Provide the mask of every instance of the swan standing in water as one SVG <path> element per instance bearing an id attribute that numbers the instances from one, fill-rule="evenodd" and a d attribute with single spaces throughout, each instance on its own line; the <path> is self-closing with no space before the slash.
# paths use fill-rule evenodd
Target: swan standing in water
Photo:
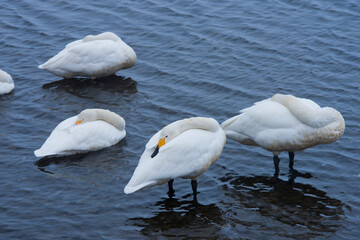
<path id="1" fill-rule="evenodd" d="M 319 144 L 328 144 L 336 141 L 343 135 L 345 128 L 345 122 L 339 111 L 329 107 L 322 108 L 310 99 L 299 98 L 289 95 L 276 94 L 271 98 L 256 103 L 252 106 L 241 110 L 241 114 L 233 117 L 220 124 L 228 137 L 240 143 L 247 145 L 259 146 L 273 153 L 273 158 L 275 169 L 275 177 L 279 174 L 279 159 L 278 155 L 283 151 L 289 151 L 289 166 L 291 174 L 296 172 L 293 168 L 295 151 L 300 151 Z"/>
<path id="2" fill-rule="evenodd" d="M 43 64 L 38 66 L 40 69 L 44 69 L 58 76 L 65 78 L 72 78 L 76 76 L 81 76 L 93 78 L 109 76 L 120 70 L 132 67 L 136 62 L 136 56 L 135 51 L 118 37 L 118 36 L 111 32 L 106 32 L 96 35 L 88 35 L 83 39 L 72 42 L 66 45 L 65 49 L 63 50 Z"/>
<path id="3" fill-rule="evenodd" d="M 4 94 L 9 93 L 15 88 L 14 83 L 12 78 L 9 74 L 4 71 L 3 72 L 0 68 L 0 94 Z"/>
<path id="4" fill-rule="evenodd" d="M 224 132 L 219 125 L 217 121 L 211 118 L 197 117 L 176 121 L 166 126 L 155 134 L 148 142 L 136 168 L 129 182 L 124 189 L 124 193 L 128 194 L 168 182 L 169 191 L 168 193 L 170 197 L 174 195 L 174 191 L 172 186 L 174 178 L 182 178 L 191 179 L 192 190 L 195 197 L 197 193 L 197 178 L 209 168 L 220 156 L 226 141 L 226 137 Z"/>
<path id="5" fill-rule="evenodd" d="M 87 109 L 82 111 L 79 115 L 71 117 L 61 122 L 52 132 L 40 149 L 34 151 L 35 156 L 39 157 L 52 156 L 62 156 L 99 150 L 115 144 L 125 137 L 126 133 L 125 128 L 125 120 L 120 116 L 108 110 L 100 109 Z"/>

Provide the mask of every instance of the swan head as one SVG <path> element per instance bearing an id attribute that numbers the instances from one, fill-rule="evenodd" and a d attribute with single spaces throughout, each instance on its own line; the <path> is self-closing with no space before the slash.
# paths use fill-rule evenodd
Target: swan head
<path id="1" fill-rule="evenodd" d="M 97 112 L 92 109 L 85 109 L 87 110 L 83 110 L 78 116 L 75 123 L 76 125 L 87 122 L 92 121 L 94 121 L 98 119 Z"/>
<path id="2" fill-rule="evenodd" d="M 163 146 L 168 142 L 169 142 L 185 131 L 191 129 L 201 129 L 203 130 L 216 132 L 219 128 L 219 126 L 218 122 L 214 119 L 210 118 L 198 117 L 191 117 L 193 118 L 189 118 L 181 120 L 176 121 L 166 126 L 161 130 L 158 143 L 155 149 L 155 150 L 151 156 L 152 158 L 156 156 L 159 152 L 159 149 Z"/>
<path id="3" fill-rule="evenodd" d="M 183 128 L 188 124 L 188 123 L 187 119 L 183 120 L 180 120 L 166 126 L 162 129 L 160 134 L 158 143 L 155 149 L 155 150 L 151 156 L 152 158 L 156 156 L 158 153 L 160 148 L 177 136 L 186 129 Z"/>
<path id="4" fill-rule="evenodd" d="M 155 149 L 155 150 L 151 156 L 152 158 L 156 156 L 158 153 L 160 148 L 165 145 L 165 143 L 170 141 L 177 136 L 187 129 L 189 124 L 189 120 L 187 119 L 183 119 L 185 120 L 180 120 L 168 125 L 162 129 L 160 134 L 158 143 Z"/>
<path id="5" fill-rule="evenodd" d="M 156 147 L 155 150 L 151 156 L 151 158 L 153 158 L 159 153 L 159 149 L 164 145 L 165 145 L 165 139 L 168 138 L 168 135 L 164 136 L 166 137 L 160 137 L 160 138 Z"/>
<path id="6" fill-rule="evenodd" d="M 115 113 L 105 109 L 99 109 L 93 108 L 95 109 L 86 109 L 81 112 L 77 117 L 75 124 L 76 125 L 87 122 L 95 121 L 100 120 L 104 121 L 112 125 L 121 131 L 125 129 L 125 125 L 126 125 L 125 121 L 122 117 Z"/>

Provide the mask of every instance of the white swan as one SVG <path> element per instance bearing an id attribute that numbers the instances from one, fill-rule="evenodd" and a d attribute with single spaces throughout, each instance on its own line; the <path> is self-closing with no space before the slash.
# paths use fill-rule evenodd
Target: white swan
<path id="1" fill-rule="evenodd" d="M 217 121 L 211 118 L 197 117 L 176 121 L 166 126 L 154 135 L 149 141 L 129 182 L 124 189 L 124 193 L 128 194 L 168 182 L 169 186 L 169 196 L 172 196 L 174 192 L 172 185 L 174 178 L 184 178 L 191 179 L 194 196 L 196 196 L 197 186 L 196 179 L 204 172 L 219 158 L 225 144 L 226 138 L 224 131 L 222 130 Z"/>
<path id="2" fill-rule="evenodd" d="M 5 94 L 11 92 L 14 88 L 15 86 L 12 78 L 9 74 L 4 71 L 3 72 L 0 68 L 0 94 Z"/>
<path id="3" fill-rule="evenodd" d="M 93 151 L 108 147 L 117 143 L 126 136 L 125 125 L 125 120 L 120 116 L 108 110 L 100 109 L 87 109 L 82 111 L 79 115 L 68 118 L 57 125 L 40 149 L 34 151 L 35 156 L 39 157 L 52 156 L 59 156 L 68 155 L 90 151 Z"/>
<path id="4" fill-rule="evenodd" d="M 279 172 L 279 160 L 278 155 L 283 151 L 288 151 L 290 162 L 289 166 L 290 172 L 295 171 L 293 168 L 294 152 L 303 150 L 310 147 L 320 144 L 327 144 L 337 141 L 343 134 L 345 127 L 345 123 L 341 114 L 335 109 L 328 107 L 321 108 L 318 104 L 309 99 L 299 98 L 289 95 L 276 94 L 271 98 L 256 103 L 252 106 L 241 110 L 241 114 L 233 117 L 220 124 L 228 137 L 242 144 L 249 145 L 259 146 L 273 153 L 273 157 L 276 177 Z"/>
<path id="5" fill-rule="evenodd" d="M 111 32 L 107 32 L 97 35 L 88 35 L 83 39 L 72 42 L 66 45 L 65 49 L 63 50 L 43 64 L 38 66 L 40 69 L 44 69 L 58 76 L 65 78 L 71 78 L 77 76 L 81 76 L 94 78 L 99 77 L 104 77 L 113 74 L 119 70 L 132 67 L 136 62 L 136 55 L 133 49 L 120 39 L 118 36 Z"/>

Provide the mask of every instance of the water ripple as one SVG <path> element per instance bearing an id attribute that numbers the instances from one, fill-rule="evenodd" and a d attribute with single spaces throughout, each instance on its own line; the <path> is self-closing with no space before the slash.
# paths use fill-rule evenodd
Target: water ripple
<path id="1" fill-rule="evenodd" d="M 0 9 L 0 68 L 10 73 L 15 81 L 16 88 L 12 93 L 0 96 L 0 162 L 1 168 L 0 230 L 2 238 L 41 239 L 77 238 L 81 239 L 152 238 L 188 237 L 235 239 L 241 237 L 245 239 L 267 238 L 272 239 L 324 238 L 355 239 L 359 234 L 359 187 L 353 183 L 358 181 L 360 168 L 358 115 L 360 62 L 359 43 L 360 8 L 356 0 L 348 0 L 339 2 L 278 0 L 274 1 L 164 1 L 146 0 L 121 2 L 112 0 L 89 2 L 84 0 L 68 1 L 5 1 Z M 320 145 L 296 154 L 295 165 L 300 172 L 312 173 L 313 178 L 297 178 L 292 182 L 287 178 L 288 162 L 286 153 L 281 154 L 280 179 L 275 183 L 271 177 L 273 173 L 272 154 L 260 148 L 244 146 L 229 139 L 220 158 L 199 180 L 199 194 L 197 203 L 192 202 L 188 180 L 176 180 L 176 199 L 166 199 L 166 184 L 128 196 L 123 191 L 150 137 L 167 124 L 186 117 L 199 116 L 212 117 L 221 122 L 256 102 L 269 97 L 278 92 L 312 99 L 320 105 L 334 107 L 342 113 L 346 122 L 345 135 L 338 141 L 330 145 Z M 136 50 L 138 60 L 135 66 L 104 79 L 61 79 L 36 67 L 64 48 L 65 44 L 90 34 L 96 34 L 105 31 L 113 31 Z M 59 122 L 89 107 L 107 108 L 122 115 L 127 123 L 127 137 L 118 144 L 104 150 L 70 158 L 38 161 L 33 154 Z"/>

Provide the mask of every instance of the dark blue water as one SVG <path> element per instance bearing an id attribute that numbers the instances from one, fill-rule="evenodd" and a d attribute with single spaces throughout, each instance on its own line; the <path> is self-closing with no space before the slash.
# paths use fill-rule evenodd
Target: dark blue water
<path id="1" fill-rule="evenodd" d="M 289 0 L 267 1 L 159 1 L 151 0 L 129 1 L 103 1 L 67 0 L 57 1 L 24 0 L 2 2 L 0 9 L 0 68 L 11 74 L 15 82 L 15 89 L 11 94 L 0 97 L 0 239 L 7 239 L 226 239 L 357 239 L 360 234 L 360 136 L 358 112 L 360 103 L 360 6 L 358 0 L 332 1 L 295 1 Z M 346 129 L 342 138 L 334 144 L 318 146 L 296 154 L 295 166 L 298 171 L 311 173 L 312 178 L 296 178 L 294 182 L 289 182 L 287 176 L 288 165 L 287 154 L 280 154 L 280 180 L 272 179 L 273 170 L 272 154 L 260 148 L 244 146 L 229 139 L 219 160 L 198 179 L 198 204 L 192 201 L 190 181 L 180 179 L 175 180 L 175 199 L 168 199 L 166 185 L 129 195 L 123 194 L 123 188 L 129 180 L 148 139 L 163 126 L 176 120 L 192 116 L 213 117 L 221 122 L 257 101 L 270 97 L 276 93 L 284 93 L 311 99 L 323 106 L 331 106 L 342 113 L 346 122 Z M 137 52 L 138 63 L 130 69 L 117 72 L 117 76 L 101 80 L 63 80 L 36 67 L 63 49 L 66 44 L 89 34 L 96 34 L 109 30 L 117 34 Z M 109 109 L 123 116 L 127 123 L 127 137 L 118 144 L 103 150 L 79 156 L 40 162 L 36 167 L 33 151 L 40 147 L 55 126 L 64 119 L 77 114 L 84 109 L 93 107 Z"/>

